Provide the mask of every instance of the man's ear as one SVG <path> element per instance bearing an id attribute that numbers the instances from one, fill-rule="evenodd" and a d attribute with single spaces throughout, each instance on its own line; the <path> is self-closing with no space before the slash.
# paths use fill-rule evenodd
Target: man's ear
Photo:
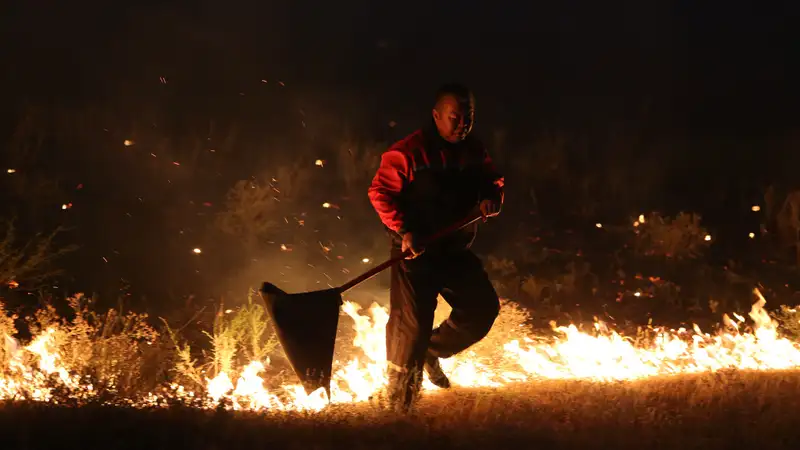
<path id="1" fill-rule="evenodd" d="M 439 121 L 440 120 L 440 116 L 438 110 L 435 108 L 433 108 L 432 112 L 432 116 L 435 121 Z"/>

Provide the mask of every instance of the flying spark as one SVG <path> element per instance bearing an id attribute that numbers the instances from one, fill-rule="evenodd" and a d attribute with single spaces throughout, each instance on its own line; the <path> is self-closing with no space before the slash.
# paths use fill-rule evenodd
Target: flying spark
<path id="1" fill-rule="evenodd" d="M 202 252 L 203 251 L 199 248 L 195 248 L 192 250 L 194 254 L 201 254 Z"/>

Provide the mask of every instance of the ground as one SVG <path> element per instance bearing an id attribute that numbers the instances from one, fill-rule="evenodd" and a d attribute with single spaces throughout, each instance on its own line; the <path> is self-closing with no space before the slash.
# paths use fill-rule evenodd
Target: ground
<path id="1" fill-rule="evenodd" d="M 800 429 L 797 425 L 797 412 L 800 408 L 800 371 L 784 372 L 726 372 L 659 378 L 633 382 L 601 383 L 578 381 L 542 381 L 497 389 L 460 389 L 428 395 L 415 412 L 405 415 L 381 412 L 370 405 L 332 407 L 323 413 L 299 414 L 262 414 L 176 409 L 147 411 L 96 406 L 74 408 L 32 404 L 6 405 L 0 409 L 0 433 L 3 437 L 3 448 L 25 449 L 75 446 L 81 448 L 169 448 L 218 449 L 227 448 L 348 449 L 439 448 L 648 448 L 713 449 L 734 448 L 787 449 L 800 446 Z"/>

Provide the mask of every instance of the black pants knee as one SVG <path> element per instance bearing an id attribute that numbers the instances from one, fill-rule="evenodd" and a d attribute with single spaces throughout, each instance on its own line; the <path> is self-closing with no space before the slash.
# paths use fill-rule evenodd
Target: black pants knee
<path id="1" fill-rule="evenodd" d="M 478 257 L 468 250 L 443 254 L 424 254 L 413 260 L 407 260 L 393 267 L 391 275 L 390 314 L 387 326 L 387 359 L 390 365 L 390 376 L 395 384 L 404 379 L 408 383 L 419 384 L 425 357 L 428 352 L 438 357 L 447 358 L 468 348 L 486 336 L 499 313 L 499 299 Z M 453 313 L 437 330 L 432 330 L 434 313 L 439 293 L 450 304 Z M 397 254 L 400 249 L 394 248 L 392 253 Z"/>

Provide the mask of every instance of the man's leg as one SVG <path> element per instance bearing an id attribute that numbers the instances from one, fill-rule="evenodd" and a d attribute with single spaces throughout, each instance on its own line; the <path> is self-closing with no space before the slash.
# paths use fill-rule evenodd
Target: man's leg
<path id="1" fill-rule="evenodd" d="M 409 406 L 415 399 L 421 386 L 423 365 L 432 330 L 434 312 L 440 285 L 438 278 L 423 254 L 418 259 L 405 261 L 393 267 L 391 272 L 390 313 L 387 325 L 386 340 L 389 382 L 388 391 L 390 398 L 399 402 L 404 406 Z M 393 248 L 393 252 L 400 251 Z"/>
<path id="2" fill-rule="evenodd" d="M 488 334 L 499 312 L 499 298 L 479 258 L 470 251 L 454 254 L 444 273 L 442 296 L 452 307 L 451 315 L 432 334 L 430 342 L 429 359 L 450 357 L 468 348 L 479 341 Z"/>

